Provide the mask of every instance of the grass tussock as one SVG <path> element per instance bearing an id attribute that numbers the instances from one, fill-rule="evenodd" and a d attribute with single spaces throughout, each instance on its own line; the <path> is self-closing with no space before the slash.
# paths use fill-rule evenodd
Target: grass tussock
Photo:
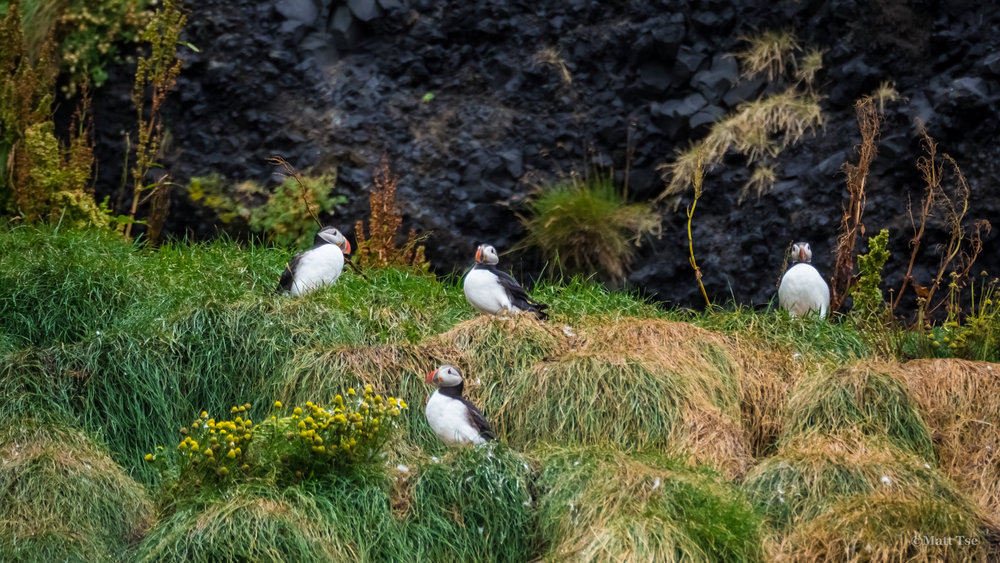
<path id="1" fill-rule="evenodd" d="M 874 494 L 843 498 L 832 505 L 828 511 L 794 531 L 780 546 L 780 552 L 792 561 L 987 561 L 988 547 L 978 519 L 966 507 L 953 505 L 928 495 L 922 495 L 912 498 L 893 492 L 879 492 Z M 945 545 L 934 545 L 934 537 L 950 543 Z"/>
<path id="2" fill-rule="evenodd" d="M 711 471 L 688 467 L 683 463 L 647 455 L 627 455 L 621 452 L 598 448 L 560 447 L 540 452 L 543 468 L 537 484 L 540 493 L 537 535 L 546 560 L 601 561 L 618 560 L 641 561 L 755 561 L 761 559 L 760 518 L 738 491 Z"/>
<path id="3" fill-rule="evenodd" d="M 813 435 L 796 437 L 782 447 L 777 454 L 766 459 L 748 474 L 742 487 L 754 504 L 762 509 L 770 526 L 779 531 L 787 531 L 826 512 L 838 498 L 856 495 L 869 495 L 892 491 L 915 497 L 926 494 L 943 502 L 969 510 L 971 505 L 952 483 L 926 460 L 894 445 L 886 439 L 871 438 L 858 432 L 844 432 L 825 436 Z"/>
<path id="4" fill-rule="evenodd" d="M 624 194 L 618 192 L 611 174 L 594 173 L 586 178 L 573 177 L 542 190 L 529 204 L 529 217 L 521 219 L 528 233 L 523 245 L 538 247 L 547 260 L 559 268 L 559 273 L 574 274 L 588 274 L 597 272 L 610 281 L 619 282 L 623 280 L 643 237 L 659 236 L 661 232 L 661 217 L 645 203 L 628 203 Z"/>
<path id="5" fill-rule="evenodd" d="M 497 379 L 483 380 L 482 401 L 501 435 L 518 447 L 553 441 L 572 444 L 614 444 L 626 448 L 680 447 L 700 462 L 713 463 L 734 476 L 744 471 L 749 463 L 749 451 L 740 424 L 737 365 L 731 361 L 722 337 L 686 324 L 634 319 L 607 325 L 582 327 L 574 338 L 563 337 L 567 345 L 559 354 L 539 355 L 529 369 L 502 371 Z"/>
<path id="6" fill-rule="evenodd" d="M 893 365 L 868 362 L 861 362 L 841 368 L 825 370 L 816 376 L 806 378 L 792 390 L 788 403 L 786 424 L 781 441 L 786 443 L 796 436 L 834 433 L 842 431 L 857 431 L 866 436 L 874 438 L 887 437 L 891 442 L 932 462 L 935 458 L 930 431 L 909 391 L 894 374 Z"/>
<path id="7" fill-rule="evenodd" d="M 967 491 L 989 517 L 1000 523 L 1000 365 L 952 359 L 910 361 L 900 366 L 901 375 L 917 403 L 925 414 L 934 434 L 934 443 L 941 470 Z"/>
<path id="8" fill-rule="evenodd" d="M 483 448 L 464 448 L 450 453 L 439 461 L 433 458 L 421 464 L 408 490 L 411 505 L 404 523 L 411 550 L 402 559 L 417 561 L 523 561 L 531 559 L 530 535 L 533 523 L 531 484 L 535 479 L 530 465 L 518 454 L 500 444 Z"/>
<path id="9" fill-rule="evenodd" d="M 23 419 L 18 426 L 0 428 L 0 508 L 0 560 L 111 560 L 141 538 L 154 520 L 153 506 L 143 487 L 131 479 L 111 458 L 80 432 L 65 427 L 34 423 Z"/>
<path id="10" fill-rule="evenodd" d="M 217 498 L 200 500 L 181 507 L 161 521 L 135 550 L 134 561 L 234 562 L 239 561 L 360 561 L 352 546 L 341 540 L 330 526 L 318 499 L 296 488 L 278 492 L 272 489 L 247 488 L 225 492 Z"/>

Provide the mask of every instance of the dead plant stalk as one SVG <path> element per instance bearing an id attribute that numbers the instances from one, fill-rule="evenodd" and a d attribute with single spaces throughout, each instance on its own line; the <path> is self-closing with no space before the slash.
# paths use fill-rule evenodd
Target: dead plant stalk
<path id="1" fill-rule="evenodd" d="M 879 132 L 880 118 L 873 100 L 869 95 L 857 100 L 855 107 L 862 137 L 862 142 L 858 150 L 858 164 L 845 163 L 846 183 L 849 195 L 849 202 L 843 209 L 834 270 L 831 280 L 831 312 L 839 311 L 843 306 L 854 280 L 855 251 L 858 234 L 864 235 L 865 229 L 861 221 L 866 199 L 865 193 L 867 177 L 871 163 L 874 159 L 877 151 L 876 139 Z"/>

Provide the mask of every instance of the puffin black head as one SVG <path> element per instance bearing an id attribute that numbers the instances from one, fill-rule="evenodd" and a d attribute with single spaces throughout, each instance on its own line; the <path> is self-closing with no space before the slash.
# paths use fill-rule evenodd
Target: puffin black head
<path id="1" fill-rule="evenodd" d="M 339 230 L 333 227 L 325 227 L 316 234 L 314 241 L 314 246 L 319 246 L 327 244 L 333 244 L 339 247 L 345 255 L 351 254 L 351 246 L 349 242 Z"/>
<path id="2" fill-rule="evenodd" d="M 475 258 L 476 264 L 482 264 L 493 265 L 498 264 L 499 260 L 496 249 L 492 245 L 482 244 L 477 247 Z"/>
<path id="3" fill-rule="evenodd" d="M 809 243 L 805 242 L 798 242 L 792 245 L 791 254 L 791 259 L 793 263 L 799 262 L 800 263 L 807 263 L 811 262 L 812 256 L 812 252 Z"/>
<path id="4" fill-rule="evenodd" d="M 438 387 L 453 387 L 462 384 L 463 380 L 461 371 L 457 367 L 450 365 L 443 365 L 438 368 L 427 375 L 425 379 L 426 383 L 434 385 Z"/>

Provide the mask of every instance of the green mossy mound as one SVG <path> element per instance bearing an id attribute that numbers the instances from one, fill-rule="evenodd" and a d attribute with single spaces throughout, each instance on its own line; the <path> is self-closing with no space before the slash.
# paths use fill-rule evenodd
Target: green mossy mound
<path id="1" fill-rule="evenodd" d="M 101 561 L 113 559 L 141 538 L 154 520 L 153 507 L 143 487 L 127 476 L 117 464 L 82 434 L 72 429 L 24 420 L 19 427 L 3 427 L 0 432 L 0 557 L 4 561 L 24 560 L 41 561 Z"/>
<path id="2" fill-rule="evenodd" d="M 757 561 L 762 557 L 760 517 L 738 490 L 713 471 L 693 467 L 654 455 L 628 455 L 608 448 L 551 448 L 540 453 L 543 468 L 537 482 L 539 494 L 537 541 L 542 548 L 542 557 L 549 560 L 598 561 Z"/>

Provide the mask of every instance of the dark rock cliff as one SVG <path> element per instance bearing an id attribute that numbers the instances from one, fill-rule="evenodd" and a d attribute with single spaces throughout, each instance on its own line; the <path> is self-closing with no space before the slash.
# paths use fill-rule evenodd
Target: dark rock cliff
<path id="1" fill-rule="evenodd" d="M 358 0 L 206 0 L 192 4 L 186 36 L 201 52 L 189 53 L 167 114 L 172 143 L 164 163 L 177 181 L 218 172 L 233 182 L 271 177 L 266 157 L 279 152 L 299 168 L 338 168 L 337 190 L 350 198 L 331 221 L 348 231 L 367 214 L 367 194 L 378 159 L 385 153 L 401 179 L 398 199 L 408 227 L 434 232 L 426 253 L 439 272 L 464 267 L 480 240 L 507 249 L 524 235 L 515 213 L 538 184 L 595 165 L 613 167 L 622 181 L 631 142 L 630 192 L 636 199 L 653 199 L 664 187 L 656 167 L 705 132 L 714 119 L 768 88 L 762 80 L 740 80 L 737 64 L 728 54 L 740 48 L 740 36 L 765 29 L 793 28 L 801 45 L 826 49 L 818 84 L 828 125 L 779 158 L 777 185 L 768 195 L 737 205 L 737 196 L 748 174 L 738 158 L 708 174 L 694 224 L 695 248 L 709 292 L 717 298 L 760 303 L 772 297 L 788 241 L 810 240 L 820 272 L 828 276 L 845 189 L 841 166 L 860 140 L 852 103 L 889 79 L 908 100 L 887 105 L 879 149 L 869 181 L 865 223 L 870 234 L 885 226 L 892 232 L 888 287 L 897 287 L 909 257 L 907 242 L 912 233 L 907 205 L 918 206 L 923 184 L 913 162 L 922 153 L 913 119 L 921 118 L 941 148 L 960 163 L 973 192 L 969 217 L 1000 221 L 1000 146 L 996 141 L 1000 75 L 1000 11 L 994 3 L 904 0 L 763 2 L 692 0 L 650 2 Z M 688 262 L 683 210 L 688 194 L 678 210 L 664 209 L 664 237 L 644 244 L 628 283 L 667 301 L 696 306 L 701 300 Z M 127 96 L 131 75 L 121 68 L 96 97 L 101 186 L 116 186 L 120 173 L 122 133 L 133 119 Z M 178 196 L 167 229 L 209 237 L 215 232 L 210 215 Z M 933 244 L 945 240 L 941 229 L 931 229 L 922 250 L 915 277 L 926 283 L 939 262 Z M 978 266 L 1000 275 L 996 233 L 988 238 Z M 537 256 L 512 260 L 525 277 L 538 270 Z"/>

